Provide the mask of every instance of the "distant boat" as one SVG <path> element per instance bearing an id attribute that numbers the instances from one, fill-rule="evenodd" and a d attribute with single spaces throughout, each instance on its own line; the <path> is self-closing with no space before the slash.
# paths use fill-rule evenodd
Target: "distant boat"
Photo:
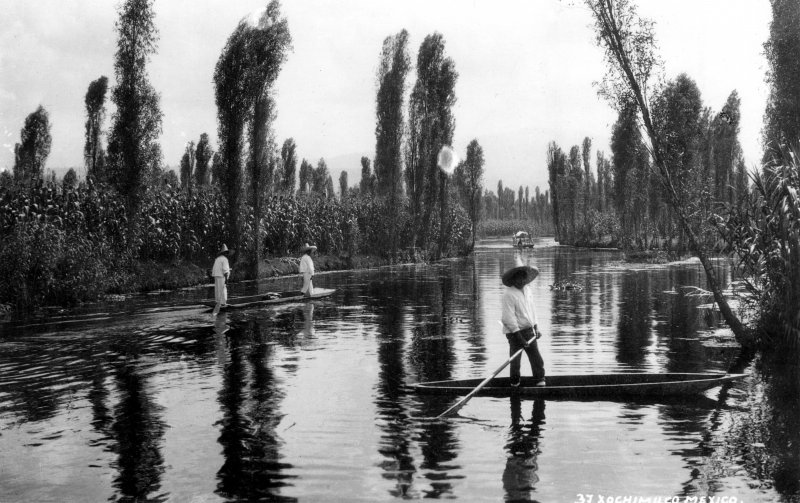
<path id="1" fill-rule="evenodd" d="M 513 235 L 513 246 L 519 248 L 533 248 L 534 244 L 530 236 L 527 232 L 523 231 L 519 231 Z"/>
<path id="2" fill-rule="evenodd" d="M 537 386 L 532 377 L 522 377 L 519 388 L 510 386 L 509 378 L 495 378 L 479 391 L 476 395 L 503 397 L 512 395 L 535 398 L 595 398 L 631 397 L 650 398 L 698 393 L 744 377 L 744 374 L 699 373 L 618 373 L 613 374 L 560 375 L 546 376 L 546 386 Z M 419 394 L 467 395 L 484 380 L 482 379 L 465 379 L 461 380 L 436 381 L 419 383 L 412 386 Z"/>
<path id="3" fill-rule="evenodd" d="M 246 296 L 229 298 L 227 305 L 221 307 L 222 310 L 227 309 L 236 309 L 263 305 L 267 305 L 291 302 L 301 302 L 323 298 L 331 295 L 337 290 L 333 289 L 315 288 L 313 294 L 309 297 L 305 296 L 302 292 L 298 291 L 272 292 L 251 296 Z M 207 300 L 200 303 L 204 305 L 212 308 L 216 306 L 215 300 Z"/>

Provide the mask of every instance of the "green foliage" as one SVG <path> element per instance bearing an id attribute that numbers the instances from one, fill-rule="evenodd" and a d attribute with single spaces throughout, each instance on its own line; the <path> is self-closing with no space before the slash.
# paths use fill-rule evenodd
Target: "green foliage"
<path id="1" fill-rule="evenodd" d="M 480 219 L 481 198 L 485 160 L 482 147 L 475 138 L 468 144 L 465 161 L 456 168 L 455 178 L 457 186 L 461 197 L 462 205 L 466 210 L 472 225 L 473 247 L 475 237 L 477 233 L 477 224 Z"/>
<path id="2" fill-rule="evenodd" d="M 280 189 L 286 194 L 291 195 L 294 191 L 296 183 L 297 171 L 297 154 L 296 152 L 297 146 L 293 138 L 289 138 L 284 141 L 281 150 L 281 168 Z"/>
<path id="3" fill-rule="evenodd" d="M 399 202 L 399 196 L 402 191 L 401 180 L 402 148 L 404 127 L 403 107 L 406 87 L 405 82 L 411 64 L 407 46 L 409 34 L 405 29 L 397 34 L 389 37 L 384 40 L 377 78 L 378 84 L 376 103 L 376 149 L 374 163 L 378 195 L 391 198 L 396 206 Z M 397 213 L 396 208 L 391 214 Z"/>
<path id="4" fill-rule="evenodd" d="M 342 171 L 340 174 L 339 180 L 340 196 L 342 200 L 347 199 L 348 195 L 348 176 L 347 171 Z"/>
<path id="5" fill-rule="evenodd" d="M 369 158 L 363 155 L 361 159 L 361 177 L 359 186 L 360 192 L 364 197 L 374 195 L 376 181 L 375 176 L 371 169 L 371 162 Z"/>
<path id="6" fill-rule="evenodd" d="M 161 132 L 162 114 L 160 107 L 160 97 L 150 83 L 146 66 L 157 47 L 158 33 L 155 23 L 154 0 L 126 0 L 119 8 L 119 18 L 116 24 L 118 36 L 114 67 L 117 84 L 112 90 L 112 100 L 116 107 L 108 140 L 109 179 L 126 199 L 129 216 L 136 215 L 148 174 L 161 165 L 161 150 L 157 143 L 157 139 Z"/>
<path id="7" fill-rule="evenodd" d="M 102 76 L 96 80 L 91 82 L 85 96 L 85 103 L 87 118 L 85 126 L 85 137 L 84 156 L 87 175 L 98 181 L 106 181 L 106 174 L 102 168 L 105 166 L 103 160 L 105 153 L 101 144 L 102 126 L 105 116 L 105 104 L 108 85 L 108 77 Z"/>
<path id="8" fill-rule="evenodd" d="M 427 248 L 431 235 L 433 215 L 439 210 L 441 220 L 447 205 L 441 197 L 441 185 L 444 181 L 437 163 L 438 154 L 442 147 L 451 145 L 455 129 L 455 120 L 452 109 L 456 102 L 455 85 L 458 77 L 453 60 L 445 55 L 445 45 L 443 36 L 437 32 L 423 39 L 417 58 L 417 80 L 412 91 L 409 104 L 409 142 L 406 169 L 407 192 L 411 203 L 411 213 L 414 217 L 418 247 Z"/>
<path id="9" fill-rule="evenodd" d="M 77 184 L 77 175 L 74 169 L 70 168 L 65 174 L 62 182 L 66 190 L 67 189 L 74 189 Z"/>
<path id="10" fill-rule="evenodd" d="M 284 63 L 291 45 L 291 38 L 286 19 L 281 17 L 279 1 L 272 0 L 257 20 L 249 17 L 242 20 L 229 38 L 216 65 L 214 75 L 215 91 L 219 128 L 218 133 L 222 166 L 220 184 L 228 209 L 228 230 L 231 234 L 229 241 L 238 249 L 245 249 L 242 242 L 245 237 L 244 221 L 240 220 L 243 202 L 240 194 L 250 192 L 244 188 L 243 160 L 245 143 L 245 132 L 252 124 L 256 103 L 268 94 Z M 267 121 L 262 118 L 258 127 L 262 127 Z M 259 155 L 250 153 L 251 160 Z M 258 168 L 258 164 L 251 163 L 251 167 Z M 256 148 L 260 148 L 260 142 L 255 142 Z"/>
<path id="11" fill-rule="evenodd" d="M 169 186 L 164 189 L 149 188 L 142 203 L 142 223 L 132 244 L 140 258 L 157 260 L 202 259 L 213 257 L 219 244 L 224 241 L 224 233 L 225 229 L 223 203 L 218 192 L 208 190 L 196 191 L 190 195 L 176 186 Z"/>
<path id="12" fill-rule="evenodd" d="M 790 345 L 797 349 L 800 344 L 800 312 L 797 308 L 800 303 L 800 174 L 800 162 L 797 151 L 783 149 L 780 156 L 764 167 L 764 173 L 753 175 L 754 190 L 751 197 L 725 220 L 718 219 L 718 226 L 738 257 L 753 304 L 758 310 L 758 320 L 768 340 Z"/>
<path id="13" fill-rule="evenodd" d="M 210 144 L 208 133 L 202 133 L 196 147 L 195 156 L 195 162 L 194 181 L 196 185 L 200 187 L 209 185 L 210 181 L 210 164 L 213 158 L 214 153 Z"/>
<path id="14" fill-rule="evenodd" d="M 79 301 L 95 299 L 112 286 L 116 275 L 114 265 L 107 260 L 109 249 L 102 243 L 94 242 L 86 236 L 78 233 L 70 233 L 55 223 L 42 219 L 29 219 L 15 226 L 9 234 L 4 235 L 4 245 L 0 251 L 0 295 L 3 301 L 22 309 L 49 303 L 72 304 Z"/>
<path id="15" fill-rule="evenodd" d="M 699 90 L 695 82 L 685 74 L 680 74 L 677 78 L 669 82 L 656 99 L 652 107 L 653 124 L 657 135 L 661 138 L 663 160 L 682 204 L 697 200 L 696 188 L 703 185 L 698 184 L 700 174 L 700 143 L 702 134 L 701 115 L 703 105 Z"/>
<path id="16" fill-rule="evenodd" d="M 317 166 L 311 173 L 311 192 L 318 197 L 327 198 L 333 197 L 333 194 L 328 192 L 328 180 L 330 176 L 327 164 L 324 159 L 321 158 L 318 162 Z"/>
<path id="17" fill-rule="evenodd" d="M 27 116 L 20 134 L 21 140 L 16 146 L 15 164 L 13 170 L 15 180 L 27 183 L 41 179 L 43 174 L 46 160 L 49 155 L 52 141 L 50 132 L 49 113 L 40 105 L 37 110 Z"/>
<path id="18" fill-rule="evenodd" d="M 186 144 L 185 150 L 180 162 L 180 181 L 181 187 L 185 190 L 191 190 L 193 179 L 193 174 L 195 162 L 196 151 L 194 142 L 191 141 Z"/>
<path id="19" fill-rule="evenodd" d="M 308 194 L 312 189 L 314 168 L 306 159 L 302 159 L 299 174 L 299 178 L 298 195 Z"/>
<path id="20" fill-rule="evenodd" d="M 534 225 L 531 221 L 515 219 L 509 220 L 503 220 L 487 218 L 479 223 L 478 228 L 478 235 L 485 237 L 494 237 L 511 238 L 516 232 L 521 231 L 527 232 L 532 236 L 537 236 L 542 235 L 541 230 Z"/>
<path id="21" fill-rule="evenodd" d="M 772 10 L 772 19 L 768 41 L 764 45 L 764 51 L 769 66 L 766 80 L 770 89 L 764 119 L 763 140 L 766 151 L 765 157 L 770 158 L 773 151 L 779 158 L 781 146 L 792 145 L 800 139 L 800 60 L 797 56 L 800 51 L 800 4 L 795 0 L 771 0 Z"/>

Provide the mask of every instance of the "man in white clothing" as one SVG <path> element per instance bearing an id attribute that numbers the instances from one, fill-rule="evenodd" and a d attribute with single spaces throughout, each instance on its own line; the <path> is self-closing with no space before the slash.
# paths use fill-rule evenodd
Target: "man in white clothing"
<path id="1" fill-rule="evenodd" d="M 522 348 L 527 355 L 532 369 L 533 380 L 537 386 L 545 385 L 545 376 L 544 363 L 538 348 L 537 339 L 541 337 L 533 301 L 530 284 L 539 274 L 538 268 L 520 265 L 509 270 L 503 274 L 502 281 L 507 288 L 502 297 L 502 322 L 509 345 L 509 355 L 513 355 Z M 512 386 L 518 386 L 520 382 L 520 358 L 515 358 L 510 364 L 510 380 Z"/>
<path id="2" fill-rule="evenodd" d="M 214 317 L 218 314 L 222 306 L 227 305 L 227 290 L 226 285 L 231 271 L 228 259 L 229 250 L 224 243 L 214 263 L 212 270 L 212 276 L 214 280 L 215 292 L 215 298 L 216 304 L 212 314 Z"/>
<path id="3" fill-rule="evenodd" d="M 300 292 L 309 297 L 313 294 L 313 286 L 312 279 L 315 273 L 314 264 L 311 255 L 317 250 L 317 246 L 310 246 L 307 242 L 303 248 L 301 248 L 302 256 L 299 266 L 299 273 L 303 275 L 303 286 Z"/>

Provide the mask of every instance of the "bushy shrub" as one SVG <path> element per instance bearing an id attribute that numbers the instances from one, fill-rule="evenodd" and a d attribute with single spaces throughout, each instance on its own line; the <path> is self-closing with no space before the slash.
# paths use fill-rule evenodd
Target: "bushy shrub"
<path id="1" fill-rule="evenodd" d="M 33 219 L 21 222 L 9 233 L 4 236 L 4 245 L 0 250 L 0 302 L 12 304 L 21 309 L 49 303 L 70 304 L 98 298 L 112 287 L 120 278 L 113 261 L 113 255 L 105 244 L 94 242 L 86 237 L 75 233 L 70 233 L 49 222 Z"/>
<path id="2" fill-rule="evenodd" d="M 488 219 L 480 222 L 478 226 L 478 235 L 484 237 L 490 237 L 511 238 L 516 232 L 521 231 L 527 232 L 532 236 L 537 236 L 541 235 L 540 230 L 533 221 L 516 219 L 512 220 Z"/>
<path id="3" fill-rule="evenodd" d="M 796 151 L 784 151 L 779 161 L 765 167 L 763 174 L 753 174 L 754 187 L 746 204 L 740 205 L 738 210 L 730 214 L 727 221 L 717 220 L 717 226 L 739 258 L 739 264 L 751 296 L 751 303 L 758 312 L 757 321 L 767 338 L 798 348 L 800 342 L 800 235 L 800 162 Z"/>

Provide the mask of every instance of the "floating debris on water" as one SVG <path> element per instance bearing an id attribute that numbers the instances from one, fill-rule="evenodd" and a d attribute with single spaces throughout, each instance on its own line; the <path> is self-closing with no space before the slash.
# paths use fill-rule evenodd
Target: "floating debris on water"
<path id="1" fill-rule="evenodd" d="M 565 291 L 583 291 L 583 286 L 577 283 L 571 281 L 565 280 L 560 280 L 550 285 L 550 290 Z"/>

